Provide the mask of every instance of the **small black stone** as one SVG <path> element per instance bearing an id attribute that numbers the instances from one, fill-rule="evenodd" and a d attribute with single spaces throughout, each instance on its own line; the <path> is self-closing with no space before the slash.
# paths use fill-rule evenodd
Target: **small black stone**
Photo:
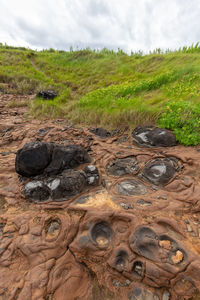
<path id="1" fill-rule="evenodd" d="M 40 91 L 37 95 L 37 97 L 40 97 L 44 99 L 45 100 L 49 100 L 53 99 L 58 95 L 55 91 L 49 90 L 42 90 L 44 91 Z"/>

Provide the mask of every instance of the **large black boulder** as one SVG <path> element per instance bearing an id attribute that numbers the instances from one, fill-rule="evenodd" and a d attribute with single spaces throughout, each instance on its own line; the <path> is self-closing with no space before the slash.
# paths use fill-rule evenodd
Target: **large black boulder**
<path id="1" fill-rule="evenodd" d="M 132 132 L 133 143 L 138 146 L 145 147 L 166 147 L 175 146 L 176 144 L 176 138 L 175 134 L 170 131 L 165 129 L 152 126 L 137 126 Z"/>
<path id="2" fill-rule="evenodd" d="M 90 158 L 86 150 L 80 146 L 78 145 L 71 145 L 63 146 L 56 145 L 53 149 L 51 162 L 48 166 L 44 171 L 46 174 L 51 175 L 55 175 L 60 173 L 65 169 L 69 169 L 74 168 L 83 163 L 87 163 L 90 162 Z"/>
<path id="3" fill-rule="evenodd" d="M 90 162 L 90 157 L 85 149 L 78 145 L 69 145 L 65 146 L 57 145 L 49 143 L 45 143 L 37 141 L 25 144 L 25 146 L 17 152 L 15 166 L 16 168 L 16 172 L 23 176 L 28 177 L 39 175 L 44 173 L 50 175 L 55 175 L 60 173 L 64 170 L 74 168 L 83 163 Z"/>
<path id="4" fill-rule="evenodd" d="M 37 175 L 41 174 L 48 165 L 50 163 L 52 154 L 52 148 L 53 148 L 52 144 L 35 141 L 36 142 L 31 142 L 24 145 L 24 147 L 17 152 L 16 157 L 15 165 L 16 171 L 20 175 L 28 177 Z"/>

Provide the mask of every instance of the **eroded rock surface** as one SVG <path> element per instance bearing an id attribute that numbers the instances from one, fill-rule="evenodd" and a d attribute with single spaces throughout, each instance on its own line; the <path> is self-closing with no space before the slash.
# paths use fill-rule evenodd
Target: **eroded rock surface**
<path id="1" fill-rule="evenodd" d="M 197 300 L 200 294 L 200 148 L 178 146 L 148 149 L 134 146 L 128 139 L 119 145 L 116 137 L 103 140 L 91 135 L 90 130 L 73 127 L 64 120 L 57 120 L 53 122 L 26 121 L 19 109 L 15 113 L 6 107 L 8 98 L 1 96 L 2 106 L 0 125 L 0 280 L 0 300 L 10 299 L 57 300 L 104 300 L 112 299 L 133 300 Z M 15 172 L 15 158 L 17 169 L 21 175 Z M 89 150 L 90 162 L 86 150 Z"/>

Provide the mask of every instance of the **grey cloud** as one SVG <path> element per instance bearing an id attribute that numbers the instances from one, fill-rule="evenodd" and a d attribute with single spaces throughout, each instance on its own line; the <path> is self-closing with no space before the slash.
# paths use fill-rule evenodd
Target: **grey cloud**
<path id="1" fill-rule="evenodd" d="M 200 39 L 199 26 L 200 28 L 200 4 L 199 0 L 134 0 L 72 0 L 57 0 L 57 2 L 50 0 L 6 0 L 1 0 L 0 23 L 0 42 L 6 42 L 15 45 L 28 45 L 33 48 L 48 48 L 53 47 L 57 49 L 68 49 L 71 45 L 75 47 L 84 48 L 84 47 L 117 49 L 119 47 L 125 50 L 152 50 L 158 47 L 165 48 L 176 48 L 198 42 Z"/>

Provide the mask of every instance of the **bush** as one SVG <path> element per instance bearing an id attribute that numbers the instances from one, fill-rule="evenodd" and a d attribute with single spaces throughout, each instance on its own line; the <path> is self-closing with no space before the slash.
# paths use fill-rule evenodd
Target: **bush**
<path id="1" fill-rule="evenodd" d="M 196 145 L 200 144 L 200 103 L 193 103 L 189 101 L 184 101 L 178 100 L 180 101 L 172 101 L 167 104 L 164 111 L 161 115 L 157 122 L 159 126 L 173 130 L 176 135 L 178 141 L 185 145 Z"/>

